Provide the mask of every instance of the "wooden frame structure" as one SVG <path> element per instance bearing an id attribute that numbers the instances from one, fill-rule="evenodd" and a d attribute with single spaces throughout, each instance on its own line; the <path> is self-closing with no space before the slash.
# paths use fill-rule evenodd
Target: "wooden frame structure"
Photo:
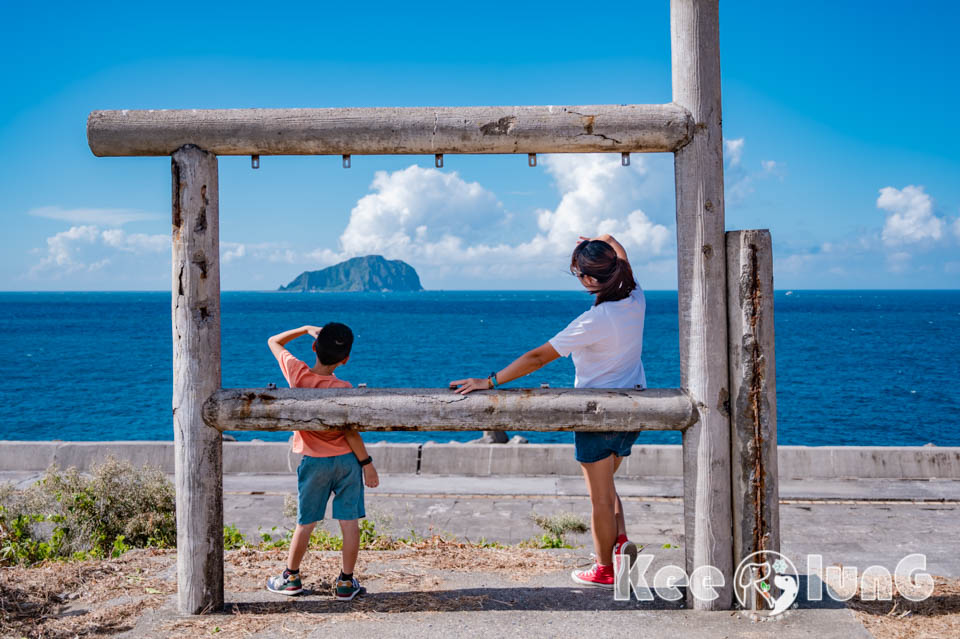
<path id="1" fill-rule="evenodd" d="M 184 110 L 176 111 L 94 111 L 87 124 L 89 146 L 96 156 L 172 156 L 173 316 L 173 419 L 175 432 L 179 609 L 185 613 L 203 613 L 223 605 L 222 430 L 303 430 L 352 426 L 362 430 L 681 430 L 683 437 L 686 572 L 713 565 L 725 579 L 712 600 L 689 596 L 710 584 L 690 584 L 688 603 L 699 610 L 731 608 L 734 562 L 756 550 L 778 550 L 775 389 L 773 370 L 772 288 L 769 233 L 756 231 L 725 233 L 719 49 L 718 0 L 671 0 L 673 103 L 660 105 L 418 108 Z M 286 390 L 221 389 L 218 155 L 325 154 L 349 156 L 362 154 L 561 153 L 570 152 L 671 152 L 675 155 L 680 343 L 683 389 L 621 390 L 502 390 L 459 396 L 432 389 Z"/>

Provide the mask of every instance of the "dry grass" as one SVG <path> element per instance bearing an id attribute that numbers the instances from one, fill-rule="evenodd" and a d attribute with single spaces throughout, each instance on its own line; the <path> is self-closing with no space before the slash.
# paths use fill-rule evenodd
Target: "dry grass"
<path id="1" fill-rule="evenodd" d="M 884 601 L 862 601 L 859 593 L 847 603 L 858 619 L 876 639 L 940 639 L 950 637 L 960 637 L 960 580 L 940 577 L 934 577 L 935 584 L 933 595 L 923 601 L 915 602 L 905 598 L 893 586 L 892 599 Z"/>
<path id="2" fill-rule="evenodd" d="M 107 636 L 129 629 L 145 609 L 158 607 L 176 589 L 172 582 L 161 576 L 175 561 L 173 551 L 140 550 L 129 552 L 118 559 L 85 561 L 71 563 L 47 562 L 31 567 L 7 567 L 0 569 L 0 636 L 52 639 Z"/>
<path id="3" fill-rule="evenodd" d="M 960 579 L 949 579 L 942 577 L 934 577 L 934 592 L 929 598 L 922 601 L 911 601 L 903 597 L 894 586 L 893 597 L 890 601 L 863 601 L 856 597 L 847 604 L 865 627 L 877 639 L 941 639 L 945 637 L 960 637 Z"/>

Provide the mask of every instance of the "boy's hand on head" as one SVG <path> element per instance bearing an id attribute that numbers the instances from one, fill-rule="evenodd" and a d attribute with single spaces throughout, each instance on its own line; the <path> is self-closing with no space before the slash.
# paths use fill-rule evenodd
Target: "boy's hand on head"
<path id="1" fill-rule="evenodd" d="M 363 467 L 364 482 L 367 487 L 374 488 L 379 485 L 379 478 L 376 470 L 372 463 Z"/>
<path id="2" fill-rule="evenodd" d="M 322 330 L 322 327 L 308 325 L 304 327 L 309 335 L 313 338 L 316 339 L 319 335 Z"/>

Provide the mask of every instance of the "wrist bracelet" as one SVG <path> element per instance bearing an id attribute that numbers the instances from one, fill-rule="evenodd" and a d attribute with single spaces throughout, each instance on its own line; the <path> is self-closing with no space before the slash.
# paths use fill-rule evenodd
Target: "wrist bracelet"
<path id="1" fill-rule="evenodd" d="M 368 455 L 369 456 L 365 459 L 361 461 L 359 461 L 359 465 L 362 467 L 372 463 L 372 457 Z"/>
<path id="2" fill-rule="evenodd" d="M 496 372 L 492 372 L 488 379 L 491 383 L 493 389 L 498 387 L 498 383 L 497 376 Z"/>

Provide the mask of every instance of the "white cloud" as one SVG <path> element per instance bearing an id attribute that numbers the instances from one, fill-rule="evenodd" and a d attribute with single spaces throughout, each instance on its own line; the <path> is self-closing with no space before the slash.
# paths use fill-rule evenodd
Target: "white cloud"
<path id="1" fill-rule="evenodd" d="M 954 233 L 957 239 L 960 240 L 960 218 L 959 218 L 954 221 L 953 226 Z"/>
<path id="2" fill-rule="evenodd" d="M 378 171 L 371 186 L 374 192 L 361 198 L 351 212 L 350 220 L 340 239 L 341 248 L 348 255 L 377 253 L 406 256 L 429 251 L 431 246 L 450 245 L 452 238 L 464 236 L 474 239 L 491 239 L 496 236 L 497 224 L 503 221 L 504 210 L 494 195 L 475 182 L 469 183 L 461 179 L 456 172 L 445 172 L 413 166 L 390 173 Z"/>
<path id="3" fill-rule="evenodd" d="M 220 247 L 221 259 L 222 263 L 227 264 L 236 259 L 241 258 L 246 256 L 246 245 L 242 243 L 226 242 L 221 242 Z"/>
<path id="4" fill-rule="evenodd" d="M 900 190 L 890 186 L 880 189 L 880 195 L 877 200 L 877 207 L 888 212 L 881 236 L 885 245 L 892 247 L 932 240 L 939 240 L 942 236 L 943 220 L 933 214 L 933 199 L 925 193 L 922 186 L 909 185 Z"/>
<path id="5" fill-rule="evenodd" d="M 99 230 L 93 226 L 76 226 L 46 239 L 47 248 L 46 256 L 34 269 L 41 268 L 55 267 L 69 272 L 87 267 L 87 264 L 78 261 L 77 254 L 81 245 L 91 245 L 99 239 Z"/>
<path id="6" fill-rule="evenodd" d="M 785 163 L 772 160 L 761 160 L 759 170 L 749 170 L 743 165 L 742 161 L 745 144 L 745 138 L 724 140 L 726 169 L 725 182 L 725 199 L 728 204 L 737 204 L 743 201 L 755 191 L 757 181 L 775 177 L 783 180 L 785 173 Z"/>
<path id="7" fill-rule="evenodd" d="M 308 257 L 325 265 L 351 256 L 374 253 L 431 266 L 443 276 L 455 271 L 473 277 L 504 276 L 518 278 L 535 272 L 560 271 L 554 258 L 569 255 L 580 235 L 613 234 L 639 259 L 658 256 L 670 245 L 672 234 L 664 225 L 653 222 L 635 203 L 643 191 L 644 163 L 635 161 L 629 168 L 622 167 L 619 158 L 599 154 L 583 155 L 564 154 L 547 156 L 542 161 L 562 195 L 556 208 L 535 210 L 538 231 L 529 237 L 508 240 L 513 215 L 506 211 L 495 195 L 477 183 L 464 181 L 457 173 L 413 166 L 392 173 L 378 172 L 370 188 L 374 191 L 359 200 L 340 239 L 341 252 L 317 248 Z"/>
<path id="8" fill-rule="evenodd" d="M 289 244 L 273 242 L 249 243 L 228 242 L 224 241 L 220 243 L 221 260 L 224 265 L 244 259 L 251 259 L 264 262 L 293 264 L 298 263 L 306 263 L 326 265 L 334 263 L 339 260 L 328 256 L 337 256 L 338 254 L 328 249 L 317 249 L 309 252 L 301 253 L 295 252 Z"/>
<path id="9" fill-rule="evenodd" d="M 626 169 L 614 158 L 601 154 L 548 156 L 545 161 L 548 172 L 553 176 L 562 194 L 560 204 L 552 211 L 538 210 L 538 225 L 542 232 L 531 240 L 532 244 L 546 243 L 553 254 L 569 253 L 580 235 L 614 234 L 624 243 L 624 247 L 639 249 L 640 254 L 647 257 L 659 255 L 670 242 L 671 233 L 665 226 L 653 223 L 642 210 L 634 207 L 640 194 L 641 179 L 646 173 L 645 162 L 636 162 Z"/>
<path id="10" fill-rule="evenodd" d="M 744 138 L 741 137 L 736 139 L 724 140 L 724 147 L 727 161 L 730 166 L 738 166 L 741 161 L 744 143 Z"/>
<path id="11" fill-rule="evenodd" d="M 284 244 L 221 242 L 223 263 L 253 261 L 297 264 L 309 268 L 326 266 L 357 255 L 380 254 L 391 259 L 404 259 L 420 269 L 427 279 L 456 285 L 465 279 L 555 277 L 566 272 L 565 263 L 580 235 L 614 234 L 627 248 L 635 265 L 652 268 L 654 258 L 669 256 L 672 265 L 673 232 L 648 216 L 637 204 L 654 198 L 660 183 L 649 175 L 644 157 L 635 157 L 630 167 L 622 167 L 618 156 L 603 154 L 580 155 L 562 154 L 542 157 L 542 165 L 554 181 L 560 197 L 555 209 L 535 209 L 528 220 L 520 220 L 503 206 L 495 194 L 477 182 L 466 181 L 457 173 L 413 166 L 395 172 L 376 172 L 368 193 L 357 201 L 336 247 L 322 247 L 305 251 Z"/>
<path id="12" fill-rule="evenodd" d="M 101 234 L 101 238 L 106 245 L 116 249 L 135 254 L 152 253 L 158 253 L 170 250 L 171 238 L 167 235 L 158 234 L 150 235 L 139 233 L 131 234 L 119 229 L 106 229 Z"/>
<path id="13" fill-rule="evenodd" d="M 45 206 L 28 210 L 29 215 L 70 222 L 71 224 L 116 227 L 130 222 L 162 219 L 161 216 L 133 209 L 109 209 L 83 208 L 67 209 L 57 206 Z"/>
<path id="14" fill-rule="evenodd" d="M 41 260 L 31 268 L 31 274 L 36 275 L 42 273 L 67 274 L 82 271 L 95 271 L 111 263 L 112 255 L 105 255 L 109 250 L 137 255 L 160 253 L 170 250 L 170 236 L 162 235 L 129 234 L 119 229 L 101 230 L 92 224 L 72 227 L 46 239 L 46 249 L 35 249 L 33 252 L 42 256 Z"/>

